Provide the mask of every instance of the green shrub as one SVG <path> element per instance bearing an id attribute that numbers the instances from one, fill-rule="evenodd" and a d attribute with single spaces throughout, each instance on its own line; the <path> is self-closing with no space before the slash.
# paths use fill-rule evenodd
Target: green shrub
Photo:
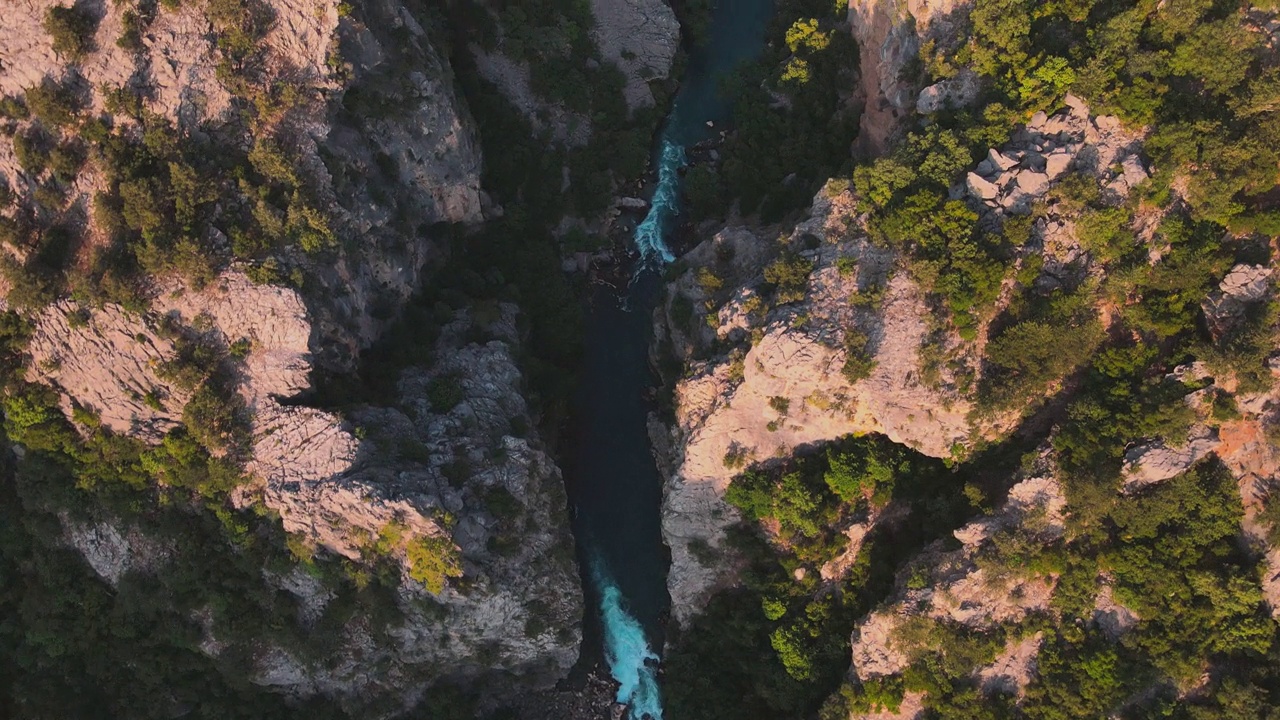
<path id="1" fill-rule="evenodd" d="M 724 281 L 720 278 L 709 267 L 700 267 L 696 274 L 696 279 L 699 286 L 707 295 L 713 295 L 724 286 Z"/>
<path id="2" fill-rule="evenodd" d="M 55 6 L 48 9 L 42 24 L 53 40 L 53 49 L 59 54 L 77 61 L 94 48 L 93 39 L 99 21 L 92 12 L 83 6 L 74 5 L 70 7 Z"/>
<path id="3" fill-rule="evenodd" d="M 22 98 L 10 96 L 6 96 L 0 97 L 0 118 L 11 120 L 24 120 L 28 118 L 30 114 L 26 105 Z"/>
<path id="4" fill-rule="evenodd" d="M 802 301 L 805 297 L 809 276 L 813 269 L 813 263 L 802 256 L 785 251 L 782 256 L 766 267 L 764 271 L 764 279 L 773 289 L 775 301 L 779 304 L 784 304 Z"/>
<path id="5" fill-rule="evenodd" d="M 247 448 L 249 439 L 247 413 L 243 400 L 234 389 L 205 382 L 194 393 L 183 409 L 183 421 L 191 434 L 200 444 L 214 452 L 240 452 Z"/>
<path id="6" fill-rule="evenodd" d="M 845 360 L 841 370 L 843 376 L 848 384 L 854 384 L 871 375 L 877 365 L 877 361 L 871 356 L 867 349 L 870 340 L 866 334 L 852 328 L 845 331 Z"/>
<path id="7" fill-rule="evenodd" d="M 13 138 L 13 145 L 14 153 L 23 171 L 29 175 L 36 176 L 42 174 L 48 165 L 50 141 L 47 136 L 37 130 L 32 129 L 25 132 L 16 134 Z"/>
<path id="8" fill-rule="evenodd" d="M 750 455 L 750 449 L 735 442 L 730 445 L 723 458 L 723 465 L 729 469 L 740 469 L 745 467 Z"/>
<path id="9" fill-rule="evenodd" d="M 446 413 L 450 411 L 465 399 L 465 393 L 458 377 L 450 375 L 433 378 L 427 385 L 427 398 L 433 412 L 440 413 Z"/>
<path id="10" fill-rule="evenodd" d="M 65 127 L 74 123 L 81 106 L 80 100 L 69 84 L 61 84 L 46 79 L 43 83 L 27 89 L 25 97 L 26 103 L 32 114 L 42 122 L 54 127 Z"/>
<path id="11" fill-rule="evenodd" d="M 460 557 L 457 547 L 447 537 L 421 536 L 408 541 L 405 550 L 409 568 L 409 576 L 424 585 L 430 593 L 439 594 L 443 591 L 448 577 L 462 577 Z"/>

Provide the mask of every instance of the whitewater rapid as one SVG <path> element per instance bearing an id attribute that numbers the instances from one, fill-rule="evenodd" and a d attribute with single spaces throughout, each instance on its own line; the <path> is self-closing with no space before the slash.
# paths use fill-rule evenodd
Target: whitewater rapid
<path id="1" fill-rule="evenodd" d="M 660 658 L 649 646 L 644 628 L 627 609 L 622 592 L 598 556 L 592 563 L 592 573 L 599 592 L 604 639 L 604 651 L 611 675 L 620 684 L 615 700 L 629 707 L 631 720 L 662 720 L 663 712 L 657 677 Z M 658 181 L 648 213 L 635 230 L 634 239 L 641 258 L 636 267 L 636 277 L 646 271 L 657 271 L 675 258 L 666 242 L 666 237 L 680 211 L 680 170 L 686 161 L 684 146 L 671 138 L 669 130 L 664 136 L 658 160 Z"/>
<path id="2" fill-rule="evenodd" d="M 611 675 L 620 684 L 615 699 L 629 707 L 631 720 L 662 720 L 663 711 L 657 677 L 659 657 L 649 646 L 643 626 L 626 610 L 621 590 L 598 558 L 593 564 L 593 572 L 600 595 L 601 614 L 604 633 L 604 651 Z"/>
<path id="3" fill-rule="evenodd" d="M 642 222 L 637 225 L 634 235 L 635 242 L 643 260 L 663 264 L 672 262 L 674 257 L 665 240 L 674 219 L 680 213 L 680 169 L 686 162 L 685 150 L 681 144 L 669 137 L 664 137 L 658 160 L 658 181 L 649 210 Z"/>

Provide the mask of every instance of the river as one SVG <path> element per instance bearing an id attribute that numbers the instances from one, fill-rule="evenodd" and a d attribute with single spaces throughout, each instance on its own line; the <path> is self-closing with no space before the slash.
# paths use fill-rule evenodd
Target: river
<path id="1" fill-rule="evenodd" d="M 762 52 L 773 0 L 718 0 L 705 44 L 692 50 L 681 85 L 656 144 L 654 159 L 657 181 L 648 215 L 637 225 L 634 241 L 640 257 L 628 288 L 596 286 L 585 326 L 586 348 L 579 391 L 575 399 L 569 451 L 565 460 L 566 480 L 589 604 L 599 612 L 587 614 L 583 653 L 586 658 L 603 657 L 620 686 L 617 699 L 629 707 L 633 720 L 661 720 L 660 661 L 664 615 L 670 603 L 665 584 L 670 555 L 662 539 L 660 517 L 662 482 L 652 455 L 645 422 L 650 406 L 647 395 L 655 385 L 648 362 L 652 309 L 661 288 L 661 267 L 675 259 L 667 241 L 678 222 L 681 209 L 681 174 L 686 148 L 715 134 L 728 121 L 730 108 L 717 89 L 736 67 Z"/>

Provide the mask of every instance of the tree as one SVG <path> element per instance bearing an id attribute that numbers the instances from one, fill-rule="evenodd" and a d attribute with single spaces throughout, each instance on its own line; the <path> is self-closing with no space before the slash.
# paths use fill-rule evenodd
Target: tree
<path id="1" fill-rule="evenodd" d="M 59 54 L 75 60 L 79 59 L 93 49 L 93 37 L 97 29 L 98 19 L 86 8 L 74 5 L 70 7 L 54 6 L 48 10 L 44 19 L 44 28 L 50 35 L 53 41 L 53 49 Z"/>

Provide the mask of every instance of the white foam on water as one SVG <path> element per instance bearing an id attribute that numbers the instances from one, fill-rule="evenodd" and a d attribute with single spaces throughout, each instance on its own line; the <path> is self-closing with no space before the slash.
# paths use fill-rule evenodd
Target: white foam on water
<path id="1" fill-rule="evenodd" d="M 671 221 L 680 212 L 680 183 L 679 170 L 686 162 L 684 147 L 668 138 L 664 138 L 658 166 L 658 183 L 647 215 L 637 226 L 634 234 L 636 245 L 644 261 L 670 263 L 675 259 L 666 243 L 665 236 Z"/>
<path id="2" fill-rule="evenodd" d="M 650 649 L 643 627 L 626 609 L 621 591 L 605 570 L 601 561 L 593 562 L 593 572 L 599 592 L 604 638 L 604 648 L 611 675 L 620 684 L 615 700 L 628 706 L 632 720 L 661 720 L 663 711 L 657 680 L 658 655 Z"/>

